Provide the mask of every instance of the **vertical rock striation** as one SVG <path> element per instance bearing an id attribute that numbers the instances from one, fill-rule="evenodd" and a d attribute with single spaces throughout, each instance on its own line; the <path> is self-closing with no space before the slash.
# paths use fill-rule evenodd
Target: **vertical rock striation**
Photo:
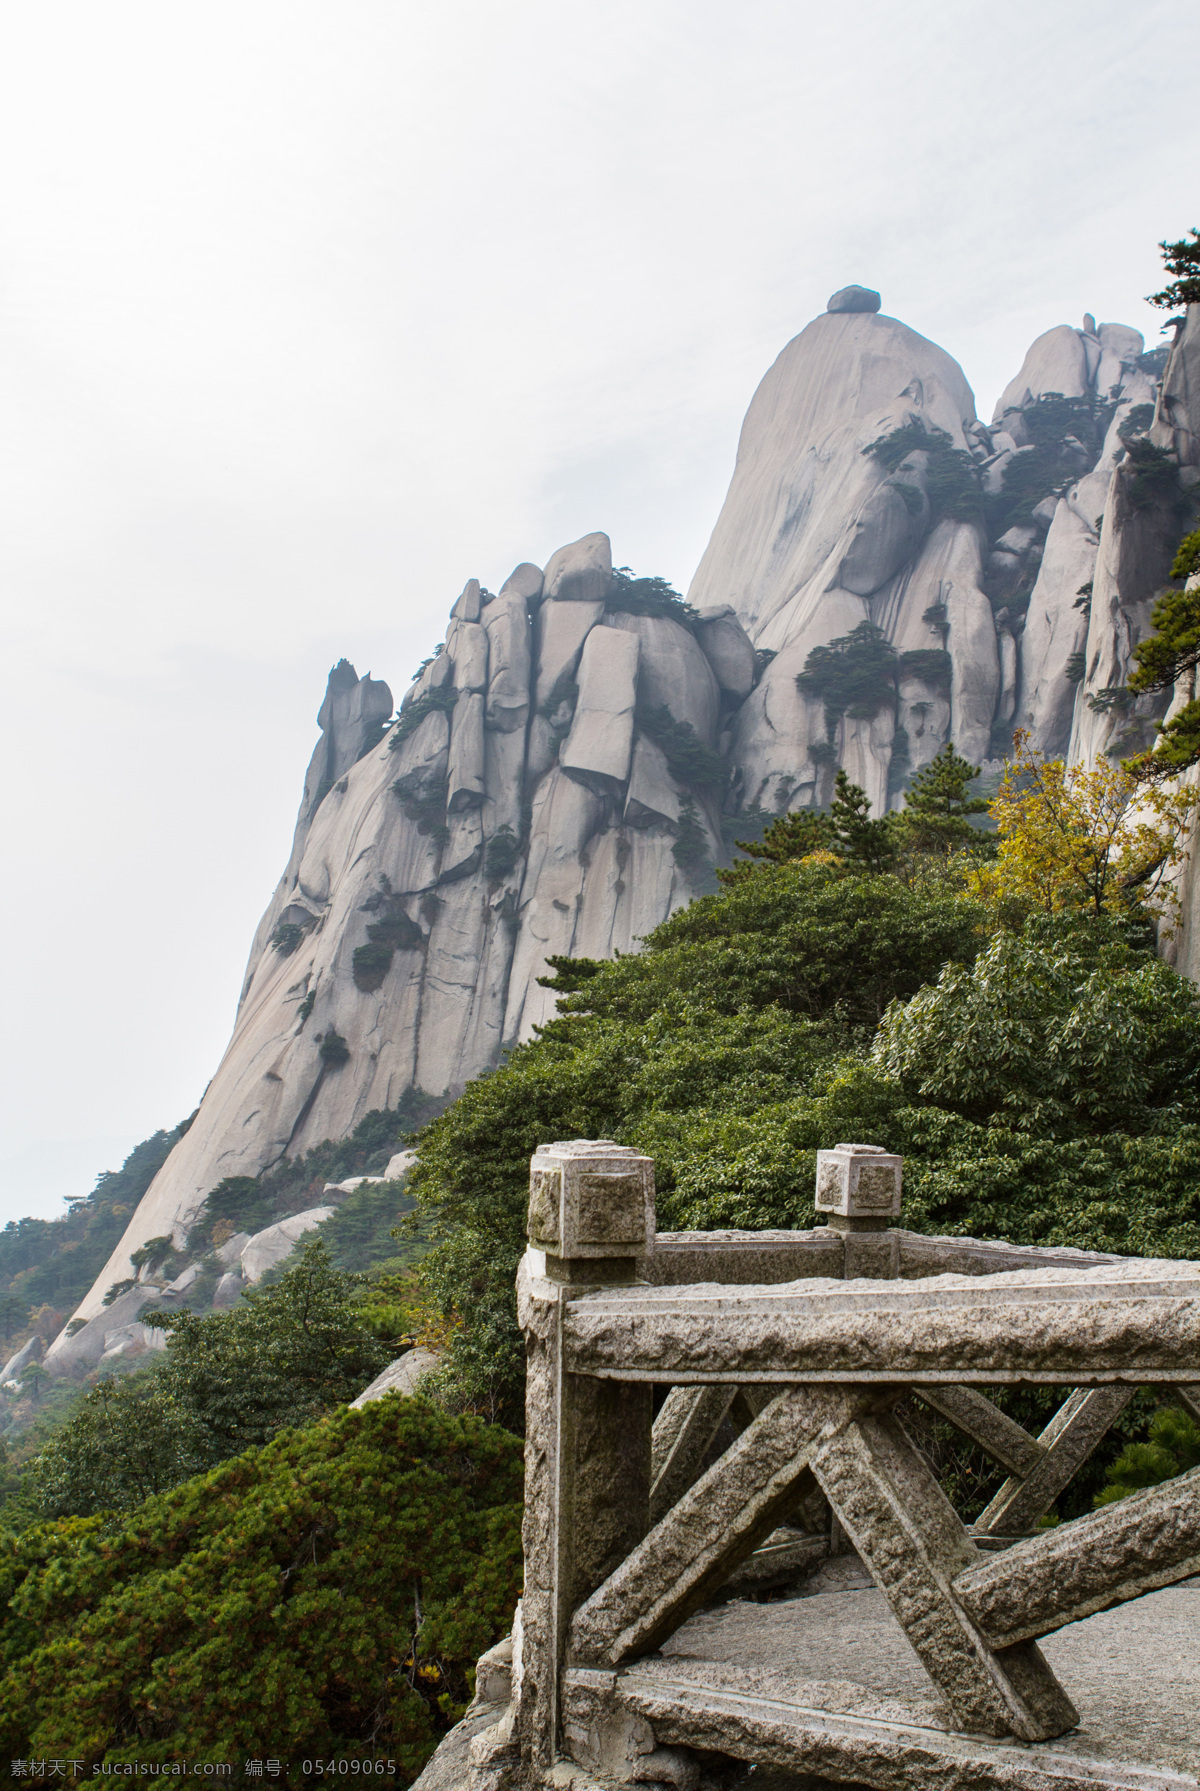
<path id="1" fill-rule="evenodd" d="M 171 1234 L 181 1243 L 213 1186 L 224 1176 L 252 1174 L 327 1137 L 344 1136 L 367 1112 L 396 1106 L 413 1090 L 452 1095 L 552 1012 L 555 998 L 536 984 L 552 952 L 604 955 L 626 950 L 699 889 L 721 847 L 715 795 L 690 788 L 688 768 L 646 728 L 689 728 L 711 755 L 722 696 L 702 639 L 735 682 L 753 675 L 753 652 L 735 619 L 722 616 L 719 636 L 691 621 L 629 611 L 605 535 L 593 534 L 556 552 L 544 571 L 525 562 L 494 596 L 471 580 L 453 606 L 445 643 L 419 673 L 393 721 L 390 689 L 342 661 L 331 674 L 287 869 L 258 928 L 231 1042 L 189 1130 L 152 1185 L 78 1316 L 92 1318 L 111 1284 L 128 1277 L 130 1253 L 151 1237 Z M 674 851 L 683 816 L 692 815 L 707 847 L 681 865 Z"/>
<path id="2" fill-rule="evenodd" d="M 737 715 L 729 747 L 737 805 L 768 810 L 822 805 L 828 800 L 834 764 L 842 764 L 881 811 L 894 798 L 900 779 L 891 775 L 900 742 L 906 772 L 932 757 L 950 731 L 964 752 L 984 752 L 990 738 L 999 680 L 996 635 L 982 581 L 983 534 L 979 521 L 950 514 L 930 485 L 931 462 L 983 454 L 972 393 L 957 363 L 939 347 L 876 309 L 879 296 L 848 287 L 785 348 L 756 391 L 742 429 L 730 491 L 687 596 L 704 616 L 734 612 L 756 648 L 773 657 Z M 882 690 L 874 713 L 832 715 L 820 697 L 800 693 L 795 682 L 812 652 L 865 624 L 875 624 L 899 653 L 924 653 L 903 683 L 899 716 L 895 690 Z M 869 452 L 892 437 L 893 452 Z"/>

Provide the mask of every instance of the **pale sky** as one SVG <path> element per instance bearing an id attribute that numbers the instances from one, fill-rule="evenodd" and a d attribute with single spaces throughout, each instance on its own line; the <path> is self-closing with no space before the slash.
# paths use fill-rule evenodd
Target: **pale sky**
<path id="1" fill-rule="evenodd" d="M 4 1004 L 0 1114 L 0 1219 L 55 1211 L 140 1138 L 194 1108 L 227 1040 L 251 935 L 285 859 L 327 669 L 342 654 L 402 692 L 468 576 L 497 587 L 514 564 L 602 527 L 618 561 L 686 586 L 718 511 L 752 389 L 782 345 L 851 280 L 880 288 L 885 309 L 957 355 L 986 415 L 1036 333 L 1090 311 L 1160 336 L 1143 295 L 1162 282 L 1156 242 L 1200 222 L 1200 125 L 1187 78 L 1200 50 L 1196 0 L 988 0 L 737 0 L 335 0 L 0 0 L 0 583 L 5 661 Z"/>

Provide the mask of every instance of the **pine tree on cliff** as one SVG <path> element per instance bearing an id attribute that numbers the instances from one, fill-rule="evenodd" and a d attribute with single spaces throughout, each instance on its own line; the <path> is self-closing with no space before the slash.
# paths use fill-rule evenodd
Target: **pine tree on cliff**
<path id="1" fill-rule="evenodd" d="M 944 854 L 979 841 L 979 830 L 972 825 L 970 817 L 987 813 L 988 801 L 968 794 L 970 783 L 980 775 L 980 768 L 967 762 L 949 741 L 932 760 L 915 775 L 906 794 L 904 810 L 892 817 L 894 830 L 903 846 L 911 851 Z"/>

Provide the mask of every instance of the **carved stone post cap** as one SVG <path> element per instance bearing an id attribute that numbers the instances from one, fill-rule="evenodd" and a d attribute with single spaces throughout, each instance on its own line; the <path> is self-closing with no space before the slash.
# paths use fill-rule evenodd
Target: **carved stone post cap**
<path id="1" fill-rule="evenodd" d="M 817 1151 L 815 1204 L 820 1211 L 845 1218 L 865 1218 L 877 1221 L 899 1218 L 901 1210 L 902 1180 L 902 1157 L 874 1146 L 855 1143 L 839 1143 L 832 1148 Z"/>
<path id="2" fill-rule="evenodd" d="M 528 1234 L 532 1245 L 555 1258 L 634 1258 L 653 1246 L 655 1229 L 654 1160 L 609 1140 L 570 1140 L 540 1146 L 531 1159 Z"/>

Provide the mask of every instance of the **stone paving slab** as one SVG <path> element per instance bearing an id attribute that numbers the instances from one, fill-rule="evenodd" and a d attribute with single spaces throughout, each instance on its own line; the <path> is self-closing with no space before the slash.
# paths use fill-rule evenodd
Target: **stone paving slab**
<path id="1" fill-rule="evenodd" d="M 938 1695 L 880 1594 L 873 1589 L 837 1591 L 762 1604 L 738 1603 L 700 1612 L 681 1628 L 657 1656 L 626 1670 L 642 1686 L 638 1701 L 658 1730 L 650 1705 L 658 1695 L 681 1706 L 689 1703 L 688 1686 L 723 1686 L 731 1723 L 742 1720 L 756 1699 L 783 1710 L 789 1701 L 838 1713 L 840 1720 L 824 1726 L 823 1771 L 843 1783 L 924 1786 L 910 1772 L 927 1772 L 929 1786 L 1070 1785 L 1172 1787 L 1200 1786 L 1200 1582 L 1193 1581 L 1084 1620 L 1045 1638 L 1042 1650 L 1081 1712 L 1081 1727 L 1056 1741 L 1032 1746 L 965 1742 L 951 1735 L 935 1746 L 925 1769 L 914 1764 L 924 1742 L 932 1744 L 944 1718 Z M 880 1776 L 852 1770 L 869 1757 L 871 1730 L 889 1725 L 903 1730 L 913 1765 L 881 1762 Z M 821 1780 L 781 1777 L 767 1759 L 746 1781 L 747 1790 L 813 1785 Z M 681 1730 L 665 1738 L 684 1740 Z"/>

